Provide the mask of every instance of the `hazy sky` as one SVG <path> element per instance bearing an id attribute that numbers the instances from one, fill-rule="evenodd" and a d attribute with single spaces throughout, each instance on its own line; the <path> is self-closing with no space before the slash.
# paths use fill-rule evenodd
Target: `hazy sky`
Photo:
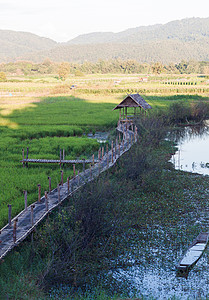
<path id="1" fill-rule="evenodd" d="M 103 1 L 99 0 L 31 0 L 0 0 L 0 29 L 6 29 L 31 32 L 46 37 L 48 37 L 60 42 L 69 40 L 80 34 L 99 31 L 101 32 L 108 31 L 118 32 L 130 28 L 146 25 L 151 25 L 159 23 L 164 24 L 173 20 L 194 17 L 209 17 L 209 0 L 143 0 L 107 0 Z"/>

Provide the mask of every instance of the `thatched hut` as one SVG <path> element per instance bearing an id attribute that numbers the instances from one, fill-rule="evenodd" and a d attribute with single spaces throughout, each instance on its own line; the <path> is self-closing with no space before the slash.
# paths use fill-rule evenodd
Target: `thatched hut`
<path id="1" fill-rule="evenodd" d="M 134 119 L 132 118 L 136 118 L 141 114 L 141 110 L 142 111 L 146 113 L 147 110 L 152 108 L 138 93 L 136 94 L 131 94 L 127 95 L 123 101 L 116 106 L 113 110 L 119 109 L 120 111 L 120 122 L 130 122 Z"/>

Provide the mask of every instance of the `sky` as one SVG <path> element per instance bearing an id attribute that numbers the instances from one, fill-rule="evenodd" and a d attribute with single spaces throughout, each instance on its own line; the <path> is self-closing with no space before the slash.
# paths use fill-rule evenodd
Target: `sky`
<path id="1" fill-rule="evenodd" d="M 93 32 L 119 32 L 130 28 L 158 24 L 164 24 L 171 21 L 194 17 L 199 17 L 204 18 L 209 17 L 209 1 L 207 0 L 152 0 L 85 0 L 0 0 L 0 29 L 4 29 L 29 32 L 34 33 L 41 36 L 50 38 L 58 42 L 65 42 L 81 34 Z"/>

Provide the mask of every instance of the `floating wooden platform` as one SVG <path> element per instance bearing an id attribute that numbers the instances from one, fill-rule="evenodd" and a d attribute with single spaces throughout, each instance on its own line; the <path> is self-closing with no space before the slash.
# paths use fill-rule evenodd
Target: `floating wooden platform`
<path id="1" fill-rule="evenodd" d="M 189 247 L 188 249 L 181 260 L 180 261 L 177 267 L 177 276 L 183 277 L 187 277 L 190 269 L 195 265 L 202 255 L 207 245 L 209 237 L 209 233 L 207 232 L 203 232 L 199 234 Z"/>

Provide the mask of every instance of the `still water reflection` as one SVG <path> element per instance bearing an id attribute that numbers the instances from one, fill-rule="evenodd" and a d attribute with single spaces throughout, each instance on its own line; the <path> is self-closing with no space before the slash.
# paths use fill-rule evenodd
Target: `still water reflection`
<path id="1" fill-rule="evenodd" d="M 187 127 L 181 130 L 176 131 L 171 134 L 169 138 L 177 143 L 178 151 L 173 156 L 171 160 L 174 165 L 176 169 L 180 169 L 185 171 L 202 174 L 209 175 L 209 127 L 205 126 L 203 127 Z"/>

